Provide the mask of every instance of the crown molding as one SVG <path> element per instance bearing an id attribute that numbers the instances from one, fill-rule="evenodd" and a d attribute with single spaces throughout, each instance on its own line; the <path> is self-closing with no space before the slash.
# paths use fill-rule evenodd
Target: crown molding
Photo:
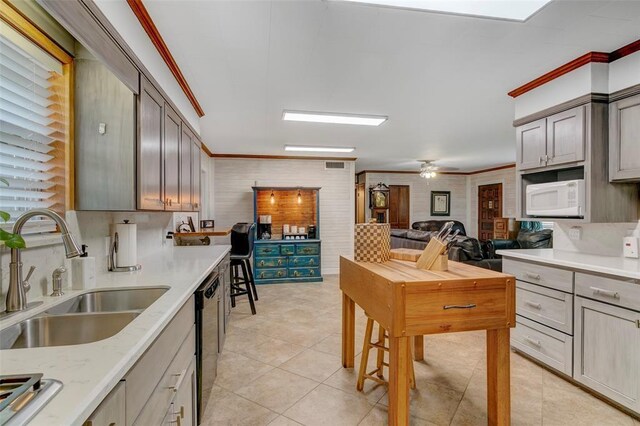
<path id="1" fill-rule="evenodd" d="M 437 174 L 442 175 L 450 175 L 467 176 L 485 173 L 504 169 L 515 168 L 515 163 L 510 163 L 510 164 L 499 166 L 467 172 L 436 172 Z M 420 171 L 393 170 L 364 170 L 356 173 L 356 177 L 362 174 L 372 173 L 381 174 L 414 174 L 419 175 Z"/>
<path id="2" fill-rule="evenodd" d="M 515 98 L 545 84 L 589 63 L 610 63 L 636 52 L 640 50 L 640 39 L 609 53 L 603 52 L 589 52 L 539 77 L 509 92 L 508 95 Z"/>
<path id="3" fill-rule="evenodd" d="M 205 114 L 174 58 L 147 10 L 141 0 L 127 0 L 128 4 L 159 53 L 196 112 L 199 117 L 203 117 Z"/>

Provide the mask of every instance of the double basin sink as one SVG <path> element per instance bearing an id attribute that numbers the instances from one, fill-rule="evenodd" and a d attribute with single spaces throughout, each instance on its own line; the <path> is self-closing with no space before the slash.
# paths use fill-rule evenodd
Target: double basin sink
<path id="1" fill-rule="evenodd" d="M 150 288 L 98 290 L 79 295 L 66 301 L 53 306 L 43 313 L 27 319 L 0 331 L 0 349 L 11 349 L 74 345 L 94 342 L 111 337 L 119 332 L 166 292 L 169 287 L 148 287 Z"/>

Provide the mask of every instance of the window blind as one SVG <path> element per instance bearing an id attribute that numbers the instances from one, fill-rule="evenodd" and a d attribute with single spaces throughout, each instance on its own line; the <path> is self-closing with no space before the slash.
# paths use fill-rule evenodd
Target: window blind
<path id="1" fill-rule="evenodd" d="M 61 64 L 8 25 L 1 23 L 0 30 L 0 176 L 9 184 L 0 183 L 0 209 L 9 213 L 12 221 L 26 211 L 36 208 L 50 208 L 64 214 L 64 189 L 65 179 L 64 160 L 66 137 L 66 90 Z M 50 220 L 43 218 L 29 220 L 29 232 L 54 231 L 56 226 Z"/>

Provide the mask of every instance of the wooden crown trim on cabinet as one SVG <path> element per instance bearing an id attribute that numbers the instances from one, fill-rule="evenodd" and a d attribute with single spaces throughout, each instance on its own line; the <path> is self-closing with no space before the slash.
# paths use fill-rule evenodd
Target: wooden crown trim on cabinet
<path id="1" fill-rule="evenodd" d="M 529 82 L 507 93 L 509 96 L 515 98 L 524 94 L 551 81 L 585 65 L 591 63 L 609 63 L 636 52 L 640 50 L 640 39 L 609 53 L 603 52 L 589 52 Z"/>
<path id="2" fill-rule="evenodd" d="M 155 24 L 141 0 L 126 0 L 130 7 L 159 53 L 193 107 L 199 117 L 203 117 L 205 114 L 169 49 L 163 39 Z"/>
<path id="3" fill-rule="evenodd" d="M 244 154 L 222 154 L 210 153 L 208 149 L 204 151 L 207 152 L 210 157 L 215 158 L 242 159 L 257 159 L 278 160 L 282 159 L 291 160 L 319 160 L 342 161 L 356 161 L 358 157 L 322 157 L 300 156 L 272 155 Z"/>

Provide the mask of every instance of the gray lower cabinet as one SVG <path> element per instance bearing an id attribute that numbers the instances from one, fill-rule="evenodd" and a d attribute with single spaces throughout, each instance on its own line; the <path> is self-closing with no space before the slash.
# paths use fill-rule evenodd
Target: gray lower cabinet
<path id="1" fill-rule="evenodd" d="M 576 298 L 574 351 L 575 355 L 574 370 L 574 379 L 636 412 L 640 412 L 640 313 L 578 296 Z"/>
<path id="2" fill-rule="evenodd" d="M 125 419 L 125 381 L 120 381 L 101 403 L 91 415 L 84 423 L 83 426 L 123 426 L 126 424 Z"/>
<path id="3" fill-rule="evenodd" d="M 504 258 L 503 271 L 516 277 L 516 326 L 511 335 L 511 347 L 568 376 L 597 392 L 631 410 L 640 414 L 640 280 L 600 275 L 510 258 Z"/>
<path id="4" fill-rule="evenodd" d="M 609 176 L 611 181 L 640 181 L 640 95 L 636 95 L 631 97 L 619 100 L 610 104 L 609 109 Z"/>

